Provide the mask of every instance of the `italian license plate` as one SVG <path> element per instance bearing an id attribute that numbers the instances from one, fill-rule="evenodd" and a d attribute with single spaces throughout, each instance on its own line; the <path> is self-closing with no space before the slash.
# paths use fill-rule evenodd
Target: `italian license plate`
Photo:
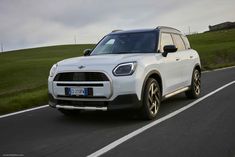
<path id="1" fill-rule="evenodd" d="M 87 96 L 88 94 L 88 88 L 75 87 L 71 88 L 67 87 L 65 89 L 65 95 L 68 96 Z"/>

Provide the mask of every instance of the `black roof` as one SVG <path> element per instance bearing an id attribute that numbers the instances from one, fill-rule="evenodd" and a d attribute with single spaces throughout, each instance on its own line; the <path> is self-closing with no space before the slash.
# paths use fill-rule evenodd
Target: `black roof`
<path id="1" fill-rule="evenodd" d="M 151 32 L 155 31 L 159 32 L 160 31 L 165 32 L 169 32 L 173 33 L 182 34 L 180 31 L 174 28 L 170 27 L 162 26 L 158 26 L 158 27 L 150 29 L 144 29 L 128 30 L 115 30 L 110 33 L 111 34 L 117 34 L 132 33 L 136 33 L 147 32 Z"/>
<path id="2" fill-rule="evenodd" d="M 111 34 L 116 34 L 129 33 L 135 33 L 148 32 L 156 31 L 156 29 L 137 29 L 133 30 L 115 30 L 110 33 Z"/>

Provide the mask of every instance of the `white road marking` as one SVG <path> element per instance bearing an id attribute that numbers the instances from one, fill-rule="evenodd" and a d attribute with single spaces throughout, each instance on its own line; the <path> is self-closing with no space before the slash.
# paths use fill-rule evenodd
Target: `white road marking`
<path id="1" fill-rule="evenodd" d="M 235 66 L 230 66 L 228 67 L 220 68 L 212 70 L 203 71 L 202 73 L 206 73 L 216 71 L 227 70 L 228 69 L 235 68 Z"/>
<path id="2" fill-rule="evenodd" d="M 3 115 L 0 116 L 0 118 L 3 118 L 11 116 L 18 114 L 19 114 L 31 111 L 40 109 L 50 106 L 48 105 L 44 105 L 42 106 L 36 107 L 24 110 L 20 111 L 7 114 Z"/>
<path id="3" fill-rule="evenodd" d="M 226 84 L 219 88 L 211 92 L 200 98 L 185 106 L 165 116 L 150 123 L 138 129 L 111 143 L 97 151 L 87 156 L 90 157 L 97 157 L 104 154 L 105 153 L 113 149 L 124 142 L 136 136 L 150 128 L 164 121 L 173 117 L 191 107 L 205 99 L 214 94 L 231 85 L 235 83 L 235 80 L 231 82 L 227 84 Z"/>
<path id="4" fill-rule="evenodd" d="M 11 113 L 9 114 L 1 115 L 0 118 L 8 117 L 14 115 L 27 112 L 30 111 L 31 111 L 43 108 L 50 106 L 48 105 L 45 105 L 41 106 L 33 108 L 20 111 Z M 235 68 L 235 66 L 230 66 L 232 67 L 227 67 L 213 70 L 209 71 L 204 71 L 201 73 L 204 73 L 216 71 L 224 70 L 232 68 Z"/>

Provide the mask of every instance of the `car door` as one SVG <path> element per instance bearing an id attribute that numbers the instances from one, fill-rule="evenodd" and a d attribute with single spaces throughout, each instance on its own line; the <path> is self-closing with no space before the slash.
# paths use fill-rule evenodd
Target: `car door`
<path id="1" fill-rule="evenodd" d="M 172 34 L 173 39 L 175 46 L 176 44 L 179 60 L 180 58 L 179 63 L 179 67 L 181 70 L 181 75 L 182 73 L 180 80 L 181 80 L 179 85 L 180 87 L 181 88 L 182 88 L 188 85 L 188 73 L 190 65 L 190 55 L 189 50 L 187 50 L 185 45 L 183 39 L 182 39 L 180 34 Z"/>
<path id="2" fill-rule="evenodd" d="M 180 88 L 181 78 L 182 73 L 181 68 L 180 60 L 178 52 L 173 52 L 175 53 L 168 53 L 166 57 L 163 57 L 162 55 L 162 77 L 164 77 L 165 94 L 171 93 Z M 170 33 L 166 33 L 162 32 L 161 34 L 160 45 L 160 51 L 163 52 L 163 47 L 166 45 L 174 45 L 174 43 L 172 37 Z"/>
<path id="3" fill-rule="evenodd" d="M 183 52 L 185 63 L 183 64 L 188 65 L 184 68 L 186 68 L 185 71 L 186 69 L 184 76 L 185 76 L 184 80 L 185 78 L 186 83 L 185 85 L 187 86 L 191 84 L 192 75 L 193 69 L 195 65 L 195 57 L 196 59 L 195 51 L 191 49 L 190 44 L 186 36 L 182 35 L 181 36 L 182 40 L 183 39 L 185 46 L 186 49 Z"/>

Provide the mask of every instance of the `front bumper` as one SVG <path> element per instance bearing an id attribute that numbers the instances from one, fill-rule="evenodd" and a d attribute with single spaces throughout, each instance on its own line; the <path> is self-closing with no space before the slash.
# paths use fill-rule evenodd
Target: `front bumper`
<path id="1" fill-rule="evenodd" d="M 120 95 L 111 101 L 92 101 L 66 100 L 62 100 L 54 99 L 54 98 L 50 93 L 49 95 L 49 105 L 54 108 L 74 109 L 95 110 L 109 110 L 128 109 L 135 109 L 140 108 L 142 103 L 141 102 L 138 98 L 136 94 L 132 94 Z"/>
<path id="2" fill-rule="evenodd" d="M 79 70 L 60 70 L 60 73 L 65 73 L 70 72 L 79 74 L 86 73 L 86 77 L 82 77 L 81 75 L 80 79 L 73 80 L 65 78 L 64 80 L 49 77 L 48 82 L 49 102 L 50 106 L 58 108 L 71 109 L 83 109 L 106 110 L 124 109 L 133 108 L 137 108 L 141 106 L 140 85 L 139 87 L 141 75 L 136 75 L 139 73 L 135 73 L 130 76 L 115 77 L 112 73 L 112 67 L 106 67 L 110 70 L 102 71 L 96 71 L 92 69 L 87 69 L 83 71 Z M 73 87 L 73 88 L 77 87 L 92 88 L 92 94 L 84 96 L 67 96 L 65 89 L 69 87 Z M 107 80 L 94 75 L 88 77 L 87 73 L 102 73 L 107 76 Z"/>

